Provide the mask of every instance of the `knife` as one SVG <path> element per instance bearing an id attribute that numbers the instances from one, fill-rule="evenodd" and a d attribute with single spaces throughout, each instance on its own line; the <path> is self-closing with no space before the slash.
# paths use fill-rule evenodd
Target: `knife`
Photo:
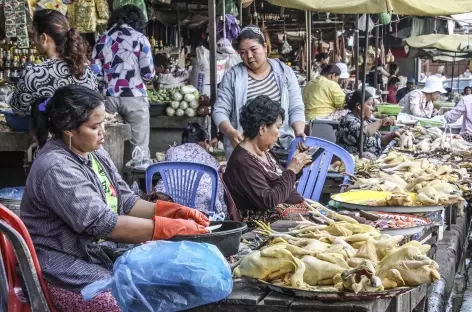
<path id="1" fill-rule="evenodd" d="M 219 224 L 220 225 L 209 226 L 205 228 L 208 230 L 211 234 L 211 232 L 216 230 L 222 227 L 223 224 Z"/>

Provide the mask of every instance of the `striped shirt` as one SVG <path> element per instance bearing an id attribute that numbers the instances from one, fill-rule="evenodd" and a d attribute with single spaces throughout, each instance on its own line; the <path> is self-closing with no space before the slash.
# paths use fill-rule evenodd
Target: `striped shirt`
<path id="1" fill-rule="evenodd" d="M 258 96 L 262 95 L 266 95 L 272 100 L 280 103 L 281 99 L 281 95 L 273 71 L 271 70 L 270 74 L 265 78 L 261 80 L 257 80 L 249 76 L 248 87 L 247 99 L 248 101 L 252 100 Z"/>
<path id="2" fill-rule="evenodd" d="M 106 196 L 100 180 L 92 169 L 90 159 L 76 155 L 59 139 L 50 139 L 38 153 L 27 179 L 24 195 L 21 204 L 21 217 L 31 235 L 42 270 L 46 280 L 59 287 L 74 290 L 79 290 L 91 283 L 111 276 L 113 262 L 97 242 L 99 239 L 108 237 L 117 225 L 118 215 L 106 203 Z M 101 149 L 92 153 L 102 165 L 111 183 L 116 186 L 119 214 L 128 214 L 139 198 L 130 189 L 122 179 L 106 151 Z"/>

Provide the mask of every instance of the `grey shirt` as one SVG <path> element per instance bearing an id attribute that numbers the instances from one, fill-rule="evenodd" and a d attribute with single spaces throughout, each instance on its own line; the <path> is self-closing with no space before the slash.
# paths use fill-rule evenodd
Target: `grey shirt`
<path id="1" fill-rule="evenodd" d="M 50 139 L 40 151 L 33 164 L 26 183 L 25 191 L 21 206 L 21 217 L 31 235 L 45 279 L 57 286 L 75 290 L 79 290 L 90 283 L 109 277 L 113 266 L 112 261 L 97 243 L 99 239 L 106 238 L 113 230 L 117 224 L 118 216 L 106 203 L 105 193 L 97 176 L 93 171 L 89 159 L 76 155 L 59 139 Z M 119 214 L 128 214 L 139 198 L 130 189 L 120 176 L 116 168 L 105 150 L 101 149 L 93 152 L 106 172 L 110 181 L 114 185 L 117 192 Z"/>

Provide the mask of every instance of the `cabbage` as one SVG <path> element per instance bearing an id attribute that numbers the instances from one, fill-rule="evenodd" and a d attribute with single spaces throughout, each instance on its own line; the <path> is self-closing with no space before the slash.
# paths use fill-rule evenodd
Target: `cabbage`
<path id="1" fill-rule="evenodd" d="M 197 89 L 191 85 L 186 85 L 188 86 L 182 86 L 181 89 L 181 93 L 185 95 L 185 94 L 189 94 L 193 93 L 198 90 Z"/>
<path id="2" fill-rule="evenodd" d="M 189 107 L 189 105 L 186 101 L 182 101 L 179 106 L 180 109 L 185 110 Z"/>
<path id="3" fill-rule="evenodd" d="M 189 107 L 193 109 L 197 109 L 199 107 L 199 103 L 195 100 L 190 102 L 189 103 Z"/>
<path id="4" fill-rule="evenodd" d="M 175 109 L 174 109 L 171 107 L 167 107 L 166 112 L 168 116 L 174 116 L 176 112 Z"/>
<path id="5" fill-rule="evenodd" d="M 178 109 L 180 104 L 178 101 L 172 101 L 171 104 L 170 104 L 173 109 Z"/>
<path id="6" fill-rule="evenodd" d="M 184 112 L 185 114 L 184 110 L 180 109 L 177 109 L 176 112 L 176 116 L 184 116 Z"/>
<path id="7" fill-rule="evenodd" d="M 184 100 L 187 102 L 191 102 L 195 100 L 196 100 L 196 99 L 193 94 L 185 94 L 184 96 Z"/>
<path id="8" fill-rule="evenodd" d="M 183 97 L 183 95 L 181 93 L 177 92 L 176 91 L 173 95 L 174 102 L 175 101 L 180 101 L 178 102 L 182 101 Z"/>
<path id="9" fill-rule="evenodd" d="M 189 117 L 195 117 L 196 115 L 196 114 L 195 110 L 189 107 L 189 109 L 188 107 L 185 111 L 185 114 Z"/>

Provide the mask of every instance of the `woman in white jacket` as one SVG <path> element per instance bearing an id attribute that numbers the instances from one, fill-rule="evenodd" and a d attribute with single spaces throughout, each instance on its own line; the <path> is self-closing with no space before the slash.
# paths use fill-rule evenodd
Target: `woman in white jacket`
<path id="1" fill-rule="evenodd" d="M 299 136 L 305 138 L 305 110 L 298 81 L 292 69 L 280 61 L 267 58 L 267 44 L 262 32 L 256 25 L 243 28 L 238 38 L 238 48 L 243 62 L 235 66 L 225 74 L 220 84 L 213 114 L 213 119 L 220 132 L 226 136 L 224 142 L 227 160 L 235 147 L 243 140 L 242 130 L 239 120 L 240 110 L 246 103 L 260 95 L 266 95 L 274 101 L 280 102 L 286 113 L 285 121 L 282 127 L 279 142 L 282 147 L 288 148 L 294 138 Z"/>

